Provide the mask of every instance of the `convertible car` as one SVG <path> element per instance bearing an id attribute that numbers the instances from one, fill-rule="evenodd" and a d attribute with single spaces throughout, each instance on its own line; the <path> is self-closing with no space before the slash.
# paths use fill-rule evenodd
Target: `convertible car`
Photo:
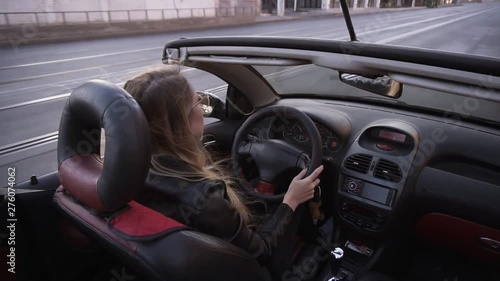
<path id="1" fill-rule="evenodd" d="M 239 181 L 241 190 L 256 202 L 251 209 L 265 217 L 281 200 L 292 177 L 304 166 L 311 171 L 323 163 L 321 183 L 309 205 L 308 216 L 301 223 L 295 248 L 294 263 L 281 279 L 321 281 L 334 280 L 451 280 L 500 280 L 500 59 L 406 47 L 358 42 L 347 12 L 346 19 L 352 40 L 345 41 L 275 37 L 221 37 L 183 38 L 167 43 L 161 55 L 163 63 L 206 72 L 218 77 L 228 85 L 212 90 L 204 107 L 207 118 L 202 142 L 215 159 L 226 159 L 227 167 Z M 9 227 L 0 248 L 8 263 L 14 261 L 17 280 L 271 280 L 265 268 L 245 252 L 226 241 L 189 228 L 134 201 L 135 196 L 143 186 L 149 167 L 150 156 L 149 131 L 141 108 L 123 89 L 107 81 L 92 80 L 76 88 L 68 99 L 60 123 L 58 147 L 59 170 L 6 188 L 1 220 Z M 15 253 L 8 240 L 11 228 L 15 228 Z M 3 281 L 13 277 L 5 269 L 1 274 Z M 16 218 L 7 217 L 13 207 L 15 202 Z"/>

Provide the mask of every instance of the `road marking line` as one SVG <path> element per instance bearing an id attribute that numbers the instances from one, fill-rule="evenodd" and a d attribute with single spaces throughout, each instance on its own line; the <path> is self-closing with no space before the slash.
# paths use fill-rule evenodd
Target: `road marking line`
<path id="1" fill-rule="evenodd" d="M 465 16 L 451 20 L 419 29 L 408 32 L 394 36 L 384 39 L 375 42 L 381 44 L 382 44 L 390 42 L 410 36 L 430 30 L 439 27 L 458 21 L 478 15 L 488 12 L 492 11 L 494 10 L 488 10 L 484 11 Z"/>
<path id="2" fill-rule="evenodd" d="M 10 90 L 0 91 L 0 95 L 9 94 L 29 90 L 31 91 L 41 89 L 45 89 L 50 90 L 47 88 L 54 87 L 58 87 L 71 88 L 67 86 L 73 83 L 82 83 L 79 81 L 83 80 L 84 82 L 90 79 L 101 79 L 94 75 L 92 76 L 87 76 L 73 79 L 69 79 L 58 82 L 47 84 L 22 88 L 18 88 Z M 108 77 L 122 75 L 131 72 L 142 70 L 150 66 L 141 66 L 143 67 L 130 68 L 125 70 L 108 73 Z M 105 78 L 107 79 L 101 78 L 107 80 L 112 80 L 109 78 Z"/>
<path id="3" fill-rule="evenodd" d="M 253 34 L 254 35 L 261 36 L 266 35 L 279 34 L 291 32 L 300 31 L 316 30 L 320 28 L 325 28 L 329 27 L 331 28 L 333 26 L 331 22 L 330 24 L 310 27 L 304 28 L 298 28 L 285 30 L 268 32 Z M 387 23 L 395 21 L 406 20 L 419 17 L 428 16 L 429 15 L 423 14 L 420 14 L 409 17 L 404 17 L 404 16 L 391 18 L 391 20 L 384 23 Z M 374 21 L 371 19 L 367 19 L 366 18 L 367 22 L 363 22 L 361 21 L 355 23 L 358 25 L 363 24 L 367 24 L 371 21 Z M 391 13 L 392 12 L 387 12 L 387 13 L 383 13 L 382 16 L 386 15 Z M 376 13 L 374 14 L 367 14 L 370 15 L 375 16 L 380 13 Z M 345 25 L 344 27 L 343 25 L 342 30 L 346 29 Z M 331 30 L 328 31 L 331 33 Z M 438 13 L 434 13 L 432 14 L 436 14 Z M 341 18 L 339 17 L 339 19 L 343 19 Z"/>
<path id="4" fill-rule="evenodd" d="M 24 140 L 1 146 L 0 149 L 0 155 L 2 155 L 14 152 L 18 152 L 33 148 L 41 145 L 50 143 L 54 141 L 57 141 L 58 137 L 58 131 L 54 131 L 49 133 L 29 138 Z M 207 91 L 216 92 L 224 90 L 228 86 L 227 85 L 222 85 L 207 89 L 202 91 Z M 71 94 L 63 94 L 56 97 L 59 98 L 65 98 Z M 121 86 L 126 83 L 118 83 L 115 85 Z"/>
<path id="5" fill-rule="evenodd" d="M 5 155 L 14 152 L 32 148 L 35 147 L 55 141 L 57 141 L 58 137 L 58 131 L 55 131 L 50 133 L 31 138 L 21 141 L 6 145 L 0 147 L 0 155 L 4 156 Z"/>
<path id="6" fill-rule="evenodd" d="M 284 31 L 272 32 L 256 34 L 254 35 L 268 35 L 273 34 L 286 33 L 292 31 L 296 31 L 303 30 L 306 35 L 298 34 L 293 36 L 308 38 L 323 37 L 333 35 L 342 32 L 347 31 L 346 26 L 340 26 L 329 24 L 331 25 L 326 25 L 322 26 L 306 28 L 286 30 Z M 427 16 L 437 15 L 437 12 L 429 15 L 424 14 L 420 14 L 415 16 L 409 17 L 395 17 L 388 21 L 384 21 L 383 23 L 386 24 L 403 20 L 406 21 L 409 19 L 420 18 Z M 367 21 L 359 21 L 355 23 L 356 25 L 355 29 L 357 30 L 364 26 L 366 26 L 377 20 L 376 17 L 379 16 L 380 18 L 380 14 L 376 13 L 378 14 L 371 15 L 376 18 L 367 19 Z M 318 28 L 322 28 L 325 27 L 331 27 L 327 30 L 317 30 Z M 330 28 L 334 26 L 336 28 Z"/>
<path id="7" fill-rule="evenodd" d="M 30 66 L 34 66 L 62 62 L 74 61 L 79 60 L 95 58 L 104 57 L 108 56 L 124 54 L 136 52 L 149 51 L 147 50 L 163 49 L 163 47 L 152 47 L 154 48 L 149 48 L 133 50 L 120 52 L 107 53 L 103 54 L 88 56 L 78 57 L 66 59 L 57 60 L 41 62 L 34 63 L 28 64 L 17 65 L 2 67 L 0 67 L 0 70 L 2 70 L 18 68 Z"/>
<path id="8" fill-rule="evenodd" d="M 17 108 L 19 107 L 31 105 L 44 102 L 50 101 L 67 98 L 67 97 L 71 95 L 71 93 L 66 93 L 58 95 L 37 99 L 23 102 L 2 107 L 0 107 L 0 111 Z M 189 69 L 184 69 L 180 71 L 181 73 L 190 71 L 199 70 L 195 68 L 187 68 Z M 114 83 L 115 85 L 122 86 L 126 83 L 124 82 L 120 82 L 118 83 Z M 97 79 L 99 78 L 95 78 L 93 79 Z"/>
<path id="9" fill-rule="evenodd" d="M 55 72 L 44 74 L 20 78 L 16 80 L 0 81 L 0 85 L 4 85 L 19 82 L 27 81 L 32 80 L 49 77 L 57 75 L 66 74 L 83 71 L 91 70 L 95 69 L 98 70 L 102 70 L 106 72 L 103 68 L 117 66 L 127 64 L 137 63 L 142 62 L 150 61 L 153 59 L 149 59 L 145 60 L 144 59 L 140 60 L 137 60 L 125 62 L 114 64 L 109 64 L 77 69 L 59 72 Z"/>
<path id="10" fill-rule="evenodd" d="M 403 24 L 392 26 L 374 30 L 369 31 L 360 33 L 356 33 L 356 36 L 360 36 L 374 33 L 384 31 L 398 29 L 402 27 L 411 26 L 413 25 L 431 21 L 443 18 L 455 16 L 465 13 L 467 12 L 461 12 L 461 13 L 446 15 L 432 18 L 418 21 L 411 22 Z M 339 37 L 332 39 L 335 40 L 343 40 L 351 38 L 348 36 L 341 36 L 343 37 Z M 332 35 L 334 34 L 326 34 L 322 36 L 319 38 Z"/>
<path id="11" fill-rule="evenodd" d="M 71 94 L 69 93 L 64 93 L 66 94 L 61 94 L 59 95 L 42 98 L 28 101 L 15 104 L 2 107 L 0 107 L 0 111 L 17 108 L 19 107 L 26 106 L 38 103 L 60 99 L 62 99 L 67 97 Z"/>

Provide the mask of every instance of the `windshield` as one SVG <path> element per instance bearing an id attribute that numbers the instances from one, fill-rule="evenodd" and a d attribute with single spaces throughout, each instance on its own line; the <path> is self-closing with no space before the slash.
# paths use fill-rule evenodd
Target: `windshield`
<path id="1" fill-rule="evenodd" d="M 390 98 L 372 94 L 373 93 L 348 85 L 339 80 L 339 72 L 331 69 L 309 64 L 310 65 L 290 66 L 268 66 L 254 65 L 253 67 L 260 73 L 279 95 L 311 95 L 349 99 L 366 100 L 370 102 L 378 101 L 384 103 L 392 104 L 403 107 L 431 109 L 441 111 L 447 118 L 453 114 L 457 114 L 464 118 L 478 118 L 500 123 L 500 112 L 498 103 L 477 98 L 472 98 L 410 85 L 404 85 L 402 96 L 396 100 Z"/>

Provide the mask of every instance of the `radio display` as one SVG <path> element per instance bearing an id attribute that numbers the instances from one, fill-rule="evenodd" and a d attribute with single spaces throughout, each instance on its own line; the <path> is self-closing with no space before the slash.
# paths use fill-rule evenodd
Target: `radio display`
<path id="1" fill-rule="evenodd" d="M 396 191 L 388 188 L 367 182 L 347 176 L 346 176 L 343 181 L 341 188 L 341 190 L 350 194 L 374 201 L 375 202 L 390 206 L 393 197 Z"/>
<path id="2" fill-rule="evenodd" d="M 381 138 L 382 138 L 386 139 L 403 143 L 406 141 L 406 135 L 404 134 L 394 132 L 386 130 L 381 129 L 378 136 Z"/>
<path id="3" fill-rule="evenodd" d="M 389 189 L 384 188 L 374 185 L 367 183 L 365 183 L 361 196 L 362 197 L 369 199 L 382 204 L 387 204 L 388 199 L 390 191 Z"/>

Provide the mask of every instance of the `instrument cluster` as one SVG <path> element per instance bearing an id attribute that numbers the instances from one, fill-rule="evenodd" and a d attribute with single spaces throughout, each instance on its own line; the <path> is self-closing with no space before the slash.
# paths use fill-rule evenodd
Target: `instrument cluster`
<path id="1" fill-rule="evenodd" d="M 271 123 L 271 127 L 269 128 L 268 135 L 269 138 L 284 139 L 293 143 L 295 143 L 301 146 L 310 147 L 310 138 L 304 126 L 296 120 L 287 120 L 286 124 L 280 120 L 276 120 Z M 339 138 L 332 130 L 321 124 L 317 122 L 314 122 L 320 134 L 324 151 L 331 153 L 338 151 L 341 142 Z"/>

